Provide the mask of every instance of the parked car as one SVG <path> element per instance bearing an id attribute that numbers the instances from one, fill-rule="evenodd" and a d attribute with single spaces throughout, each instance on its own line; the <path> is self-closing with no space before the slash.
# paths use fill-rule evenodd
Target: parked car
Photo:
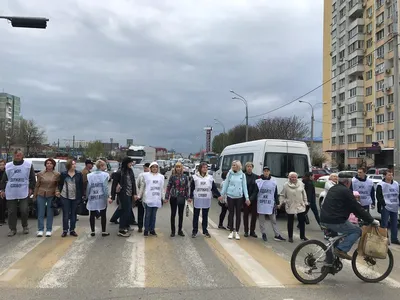
<path id="1" fill-rule="evenodd" d="M 370 168 L 366 173 L 367 175 L 371 175 L 375 174 L 377 175 L 381 174 L 382 175 L 386 170 L 387 172 L 388 168 Z"/>
<path id="2" fill-rule="evenodd" d="M 312 172 L 314 176 L 314 180 L 318 180 L 320 177 L 325 176 L 329 176 L 330 172 L 325 169 L 321 169 L 320 168 L 316 169 L 313 169 Z"/>
<path id="3" fill-rule="evenodd" d="M 376 190 L 377 186 L 377 184 L 383 180 L 383 175 L 379 175 L 373 174 L 375 175 L 367 175 L 367 177 L 371 179 L 373 181 L 375 190 Z"/>

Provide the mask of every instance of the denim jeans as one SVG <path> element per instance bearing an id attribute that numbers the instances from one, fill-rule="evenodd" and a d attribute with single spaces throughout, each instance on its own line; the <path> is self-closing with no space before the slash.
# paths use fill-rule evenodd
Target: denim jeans
<path id="1" fill-rule="evenodd" d="M 52 231 L 53 219 L 53 214 L 52 201 L 54 197 L 48 197 L 38 196 L 37 199 L 37 207 L 38 227 L 38 231 L 44 231 L 44 223 L 45 211 L 47 214 L 46 227 L 46 231 Z"/>
<path id="2" fill-rule="evenodd" d="M 385 208 L 383 208 L 381 214 L 381 227 L 384 228 L 388 228 L 388 222 L 390 217 L 390 226 L 391 238 L 391 242 L 396 242 L 398 239 L 398 226 L 397 228 L 398 222 L 398 212 L 390 212 Z"/>
<path id="3" fill-rule="evenodd" d="M 144 203 L 145 213 L 145 218 L 144 222 L 145 232 L 153 231 L 155 230 L 156 216 L 158 208 L 156 207 L 150 207 L 145 204 Z"/>
<path id="4" fill-rule="evenodd" d="M 71 231 L 75 231 L 76 223 L 76 218 L 77 216 L 76 211 L 78 203 L 78 201 L 74 199 L 73 200 L 62 197 L 61 198 L 63 206 L 63 231 L 66 232 Z"/>
<path id="5" fill-rule="evenodd" d="M 341 234 L 345 234 L 347 235 L 343 240 L 336 248 L 342 251 L 348 253 L 346 252 L 350 251 L 355 242 L 359 239 L 362 233 L 362 231 L 360 227 L 351 223 L 348 221 L 344 222 L 346 223 L 336 224 L 329 224 L 323 223 L 322 225 L 333 231 Z"/>

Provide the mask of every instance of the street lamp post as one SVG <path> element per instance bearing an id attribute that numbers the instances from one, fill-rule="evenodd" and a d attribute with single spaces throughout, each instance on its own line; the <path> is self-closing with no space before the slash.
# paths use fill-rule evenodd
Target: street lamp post
<path id="1" fill-rule="evenodd" d="M 224 124 L 222 122 L 215 118 L 214 120 L 216 125 L 217 124 L 218 124 L 222 126 L 223 130 L 222 144 L 222 148 L 226 147 L 225 146 L 225 137 L 226 133 Z"/>
<path id="2" fill-rule="evenodd" d="M 312 158 L 314 142 L 314 120 L 315 122 L 314 113 L 314 109 L 316 105 L 321 104 L 325 104 L 325 102 L 319 102 L 313 105 L 309 102 L 307 101 L 299 100 L 300 103 L 304 103 L 309 105 L 311 108 L 311 113 L 312 111 L 311 118 L 311 131 L 310 136 L 311 134 L 310 141 L 310 152 L 311 158 Z"/>
<path id="3" fill-rule="evenodd" d="M 45 29 L 47 28 L 47 22 L 50 20 L 46 18 L 30 17 L 26 17 L 6 16 L 0 16 L 0 19 L 5 19 L 11 22 L 12 27 L 26 28 Z"/>
<path id="4" fill-rule="evenodd" d="M 237 96 L 238 97 L 232 97 L 232 99 L 236 99 L 240 100 L 245 104 L 246 110 L 246 143 L 248 140 L 248 103 L 246 99 L 242 96 L 238 94 L 232 90 L 230 90 L 231 93 Z"/>

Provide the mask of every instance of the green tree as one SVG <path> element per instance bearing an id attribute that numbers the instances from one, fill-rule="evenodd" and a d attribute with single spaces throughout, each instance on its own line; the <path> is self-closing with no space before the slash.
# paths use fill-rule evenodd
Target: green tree
<path id="1" fill-rule="evenodd" d="M 314 149 L 311 156 L 312 166 L 321 167 L 327 160 L 327 158 L 325 154 L 321 151 L 316 150 Z"/>
<path id="2" fill-rule="evenodd" d="M 97 159 L 99 157 L 103 155 L 104 149 L 102 142 L 97 140 L 97 141 L 90 142 L 87 147 L 85 152 L 85 156 L 93 159 Z"/>
<path id="3" fill-rule="evenodd" d="M 225 146 L 227 145 L 228 141 L 228 135 L 225 133 L 221 133 L 215 136 L 214 137 L 212 143 L 212 151 L 216 153 L 221 153 Z"/>

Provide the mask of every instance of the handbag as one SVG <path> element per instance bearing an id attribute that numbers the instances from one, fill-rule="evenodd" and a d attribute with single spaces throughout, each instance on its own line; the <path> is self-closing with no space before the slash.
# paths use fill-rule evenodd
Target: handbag
<path id="1" fill-rule="evenodd" d="M 359 255 L 366 256 L 379 259 L 384 259 L 387 257 L 388 247 L 387 228 L 382 228 L 375 226 L 370 225 L 368 226 L 362 226 L 362 235 L 359 241 L 358 247 L 358 251 Z"/>
<path id="2" fill-rule="evenodd" d="M 87 204 L 87 200 L 82 200 L 78 205 L 77 210 L 77 214 L 83 216 L 88 216 L 89 214 L 89 212 L 86 206 Z"/>
<path id="3" fill-rule="evenodd" d="M 52 201 L 51 202 L 51 207 L 54 208 L 60 208 L 62 207 L 62 203 L 61 198 L 57 197 L 53 197 Z"/>

